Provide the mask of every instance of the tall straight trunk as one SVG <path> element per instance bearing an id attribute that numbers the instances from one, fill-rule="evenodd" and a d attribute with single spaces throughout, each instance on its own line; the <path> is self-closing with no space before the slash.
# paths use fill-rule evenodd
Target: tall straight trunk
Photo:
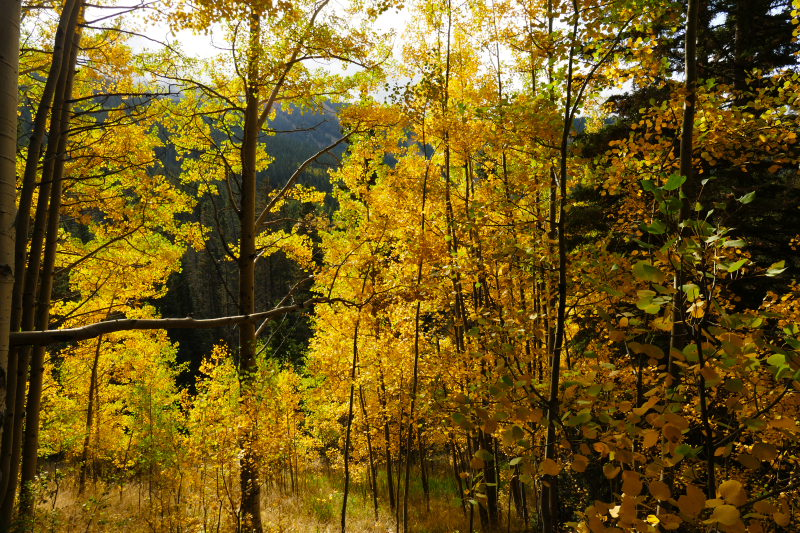
<path id="1" fill-rule="evenodd" d="M 415 422 L 415 409 L 418 384 L 418 369 L 420 352 L 419 348 L 420 330 L 420 316 L 421 302 L 417 300 L 415 315 L 414 360 L 413 369 L 411 399 L 406 450 L 405 479 L 403 501 L 403 532 L 408 533 L 408 505 L 410 470 L 410 458 Z M 421 203 L 421 220 L 420 241 L 424 240 L 425 226 L 426 221 L 425 212 L 427 193 L 427 185 L 429 173 L 429 166 L 426 159 L 426 167 L 423 184 Z M 423 262 L 422 255 L 418 262 L 416 285 L 419 289 L 421 283 Z M 420 456 L 421 468 L 424 468 L 422 464 L 422 446 L 420 433 Z M 423 146 L 426 145 L 423 114 Z M 427 480 L 425 480 L 426 487 L 425 491 L 427 499 Z M 448 185 L 449 183 L 449 171 L 448 173 Z"/>
<path id="2" fill-rule="evenodd" d="M 374 461 L 373 447 L 371 441 L 371 432 L 369 424 L 363 392 L 363 388 L 359 386 L 359 397 L 364 421 L 368 447 L 369 472 L 372 488 L 372 496 L 376 523 L 378 520 L 378 497 L 377 474 Z"/>
<path id="3" fill-rule="evenodd" d="M 18 79 L 21 0 L 0 0 L 0 442 L 3 436 L 6 405 L 6 394 L 8 383 L 9 357 L 9 338 L 14 280 L 15 260 L 14 254 L 15 244 L 14 226 L 16 213 L 16 173 L 15 169 L 17 138 Z M 0 501 L 2 501 L 2 492 L 5 470 L 0 469 Z"/>
<path id="4" fill-rule="evenodd" d="M 354 399 L 355 385 L 358 357 L 358 333 L 360 318 L 361 308 L 359 307 L 354 329 L 353 338 L 353 353 L 350 380 L 351 380 L 349 395 L 348 413 L 344 454 L 344 465 L 345 475 L 340 525 L 342 533 L 345 533 L 346 527 L 346 514 L 350 484 L 350 451 L 351 437 L 354 413 Z M 369 276 L 365 275 L 361 291 L 361 299 Z"/>
<path id="5" fill-rule="evenodd" d="M 78 496 L 82 495 L 85 489 L 85 482 L 89 449 L 93 418 L 94 398 L 95 391 L 97 387 L 98 366 L 102 343 L 102 336 L 99 336 L 97 343 L 91 371 L 86 421 L 86 430 L 80 464 L 79 481 Z"/>
<path id="6" fill-rule="evenodd" d="M 51 115 L 47 149 L 45 153 L 33 232 L 30 242 L 30 254 L 24 275 L 16 281 L 14 291 L 21 284 L 22 309 L 20 315 L 20 326 L 23 331 L 35 330 L 37 317 L 37 291 L 40 279 L 40 269 L 45 246 L 45 236 L 48 229 L 48 213 L 56 172 L 63 173 L 63 162 L 61 155 L 67 146 L 60 141 L 62 131 L 68 130 L 70 107 L 66 102 L 71 96 L 71 88 L 78 52 L 73 42 L 82 5 L 82 1 L 74 3 L 66 25 L 65 42 L 66 63 L 60 70 L 56 84 Z M 0 528 L 7 526 L 10 520 L 16 496 L 17 478 L 20 471 L 24 417 L 16 415 L 13 421 L 13 433 L 9 448 L 8 480 L 0 514 Z M 32 350 L 25 350 L 18 354 L 14 403 L 14 413 L 28 412 L 25 402 L 26 384 Z M 48 308 L 52 283 L 52 267 L 49 276 L 42 275 L 41 308 Z M 12 328 L 16 319 L 16 311 L 12 308 Z M 60 175 L 58 195 L 60 209 Z M 18 233 L 17 239 L 27 238 Z"/>
<path id="7" fill-rule="evenodd" d="M 384 422 L 384 438 L 386 454 L 386 462 L 387 484 L 390 507 L 390 512 L 395 512 L 396 506 L 395 494 L 393 479 L 393 472 L 391 452 L 391 440 L 387 407 L 386 388 L 384 378 L 381 370 L 380 378 L 381 380 L 381 392 L 378 397 L 385 416 L 387 416 Z"/>
<path id="8" fill-rule="evenodd" d="M 422 486 L 426 502 L 426 512 L 430 512 L 430 497 L 428 473 L 426 465 L 426 457 L 422 431 L 420 427 L 418 435 L 418 443 L 420 466 Z"/>
<path id="9" fill-rule="evenodd" d="M 499 524 L 498 507 L 497 503 L 498 497 L 497 483 L 495 462 L 496 458 L 492 461 L 486 460 L 483 468 L 487 499 L 486 506 L 490 530 L 496 528 Z M 492 439 L 481 430 L 479 428 L 478 433 L 478 441 L 480 448 L 491 454 L 493 453 Z"/>
<path id="10" fill-rule="evenodd" d="M 37 328 L 43 331 L 48 329 L 50 316 L 49 310 L 52 293 L 54 268 L 58 246 L 59 227 L 65 163 L 68 144 L 68 133 L 70 122 L 72 93 L 76 64 L 83 30 L 78 26 L 72 34 L 72 44 L 69 54 L 69 60 L 58 132 L 57 139 L 57 148 L 52 176 L 51 197 L 48 210 L 46 239 L 37 306 Z M 41 400 L 44 375 L 45 346 L 35 346 L 32 351 L 28 396 L 25 419 L 25 438 L 22 451 L 21 484 L 21 515 L 32 516 L 34 503 L 34 494 L 27 492 L 35 481 L 37 467 Z M 43 180 L 48 177 L 43 172 Z M 75 14 L 80 15 L 80 9 Z"/>
<path id="11" fill-rule="evenodd" d="M 455 442 L 454 438 L 451 434 L 451 442 L 448 444 L 451 450 L 451 454 L 453 473 L 456 484 L 457 492 L 457 497 L 460 502 L 463 514 L 466 515 L 466 509 L 464 499 L 464 491 L 458 465 L 458 461 L 456 453 Z"/>
<path id="12" fill-rule="evenodd" d="M 248 52 L 247 92 L 244 122 L 244 134 L 240 150 L 242 167 L 241 190 L 238 269 L 239 273 L 238 298 L 239 313 L 246 315 L 255 313 L 254 278 L 256 251 L 256 195 L 257 145 L 259 132 L 258 53 L 260 30 L 260 14 L 252 13 L 250 23 L 250 44 Z M 240 484 L 243 527 L 256 533 L 262 533 L 260 505 L 260 493 L 261 481 L 259 475 L 258 461 L 252 446 L 256 438 L 251 428 L 246 428 L 242 454 L 240 460 Z M 242 403 L 244 409 L 253 409 L 254 393 L 254 374 L 257 368 L 255 353 L 255 323 L 239 325 L 239 350 Z"/>
<path id="13" fill-rule="evenodd" d="M 567 268 L 565 225 L 565 204 L 567 197 L 567 171 L 568 141 L 573 119 L 572 84 L 575 45 L 570 47 L 567 69 L 564 121 L 561 140 L 558 183 L 560 196 L 558 203 L 558 219 L 557 223 L 559 264 L 558 269 L 558 300 L 554 344 L 552 350 L 550 382 L 548 402 L 548 422 L 545 449 L 545 459 L 557 460 L 555 422 L 559 412 L 559 402 L 558 397 L 560 378 L 561 357 L 564 345 L 566 322 Z M 557 476 L 546 475 L 543 480 L 542 499 L 542 513 L 543 533 L 554 533 L 558 527 L 560 502 Z M 579 18 L 576 12 L 572 30 L 573 36 L 572 42 L 576 42 Z"/>
<path id="14" fill-rule="evenodd" d="M 10 330 L 15 331 L 20 329 L 22 313 L 22 296 L 25 279 L 27 247 L 32 203 L 42 145 L 53 98 L 61 78 L 61 66 L 64 60 L 65 39 L 74 29 L 70 30 L 71 15 L 76 8 L 76 0 L 68 0 L 64 6 L 56 32 L 50 69 L 33 123 L 16 220 L 14 252 L 14 281 L 11 299 Z M 22 417 L 15 414 L 22 411 L 28 362 L 27 355 L 23 355 L 23 361 L 19 361 L 21 353 L 27 353 L 25 349 L 14 347 L 9 352 L 6 376 L 5 413 L 3 418 L 2 441 L 0 445 L 0 502 L 4 502 L 9 483 L 16 485 L 19 457 L 12 461 L 13 449 L 18 450 L 22 428 Z M 0 17 L 10 17 L 8 24 L 8 33 L 2 32 L 2 39 L 14 39 L 15 31 L 18 39 L 19 31 L 19 3 L 14 0 L 4 0 L 0 7 Z M 10 114 L 14 129 L 13 139 L 14 143 L 10 161 L 11 178 L 16 181 L 14 163 L 16 156 L 16 103 Z M 19 47 L 17 42 L 13 52 L 0 52 L 3 56 L 0 60 L 4 68 L 18 63 Z M 0 515 L 0 529 L 10 520 L 9 514 L 3 511 Z M 15 75 L 13 96 L 15 103 L 17 96 Z M 6 179 L 6 171 L 2 170 L 3 185 Z M 7 96 L 6 91 L 2 89 L 3 97 Z M 16 16 L 16 27 L 12 22 Z M 6 225 L 0 225 L 1 232 Z M 3 163 L 8 164 L 4 156 Z"/>
<path id="15" fill-rule="evenodd" d="M 697 24 L 699 8 L 699 0 L 690 0 L 687 9 L 685 37 L 685 76 L 684 89 L 686 93 L 683 111 L 680 144 L 680 174 L 686 178 L 680 189 L 682 203 L 677 222 L 680 224 L 689 218 L 690 212 L 689 199 L 685 197 L 692 187 L 692 180 L 693 128 L 696 104 L 696 83 L 697 79 L 696 58 Z M 670 354 L 668 362 L 668 370 L 672 378 L 672 389 L 676 386 L 679 381 L 681 370 L 680 366 L 674 364 L 674 359 L 671 354 L 673 349 L 680 351 L 685 346 L 687 332 L 683 324 L 683 318 L 685 302 L 681 288 L 683 284 L 683 276 L 682 269 L 678 269 L 674 277 L 674 287 L 677 291 L 673 309 L 673 327 L 670 342 Z M 688 227 L 680 227 L 679 231 L 682 237 L 689 235 Z"/>
<path id="16" fill-rule="evenodd" d="M 681 197 L 685 196 L 685 192 L 691 190 L 692 178 L 693 128 L 696 103 L 696 82 L 697 78 L 696 63 L 697 23 L 699 11 L 699 0 L 689 0 L 687 8 L 685 32 L 684 58 L 685 78 L 684 87 L 686 92 L 682 119 L 680 145 L 680 175 L 687 177 L 680 189 Z M 676 291 L 672 316 L 673 326 L 670 337 L 670 348 L 668 358 L 668 389 L 676 390 L 682 376 L 682 368 L 674 362 L 673 351 L 681 351 L 686 343 L 687 330 L 684 325 L 684 311 L 686 304 L 681 288 L 684 283 L 683 269 L 679 269 L 674 273 L 673 286 Z M 688 198 L 683 198 L 677 221 L 679 225 L 689 217 L 690 207 Z M 661 473 L 660 480 L 672 488 L 674 481 L 674 472 L 672 466 Z M 688 235 L 688 228 L 678 227 L 681 237 Z M 661 502 L 658 509 L 663 505 L 667 510 L 672 507 L 668 502 Z"/>
<path id="17" fill-rule="evenodd" d="M 396 506 L 393 478 L 391 450 L 391 442 L 388 422 L 384 422 L 384 434 L 386 454 L 386 468 L 387 478 L 388 494 L 390 506 L 390 510 L 394 513 Z"/>

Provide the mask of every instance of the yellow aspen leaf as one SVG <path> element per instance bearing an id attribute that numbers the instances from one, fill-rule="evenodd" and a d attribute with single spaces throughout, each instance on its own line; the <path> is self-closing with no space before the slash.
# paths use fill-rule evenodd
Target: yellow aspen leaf
<path id="1" fill-rule="evenodd" d="M 740 514 L 738 509 L 732 505 L 720 505 L 714 508 L 712 515 L 708 520 L 704 521 L 705 524 L 711 524 L 718 522 L 725 525 L 732 526 L 738 522 Z"/>
<path id="2" fill-rule="evenodd" d="M 722 498 L 731 505 L 739 506 L 744 504 L 747 500 L 747 495 L 743 488 L 742 484 L 738 481 L 734 480 L 729 480 L 721 483 L 717 490 L 717 496 Z"/>
<path id="3" fill-rule="evenodd" d="M 676 443 L 681 441 L 683 437 L 682 433 L 680 429 L 674 425 L 670 424 L 666 424 L 662 429 L 662 433 L 666 439 L 673 443 Z"/>
<path id="4" fill-rule="evenodd" d="M 645 434 L 643 441 L 643 447 L 648 448 L 655 446 L 659 439 L 659 435 L 658 431 L 654 430 Z"/>
<path id="5" fill-rule="evenodd" d="M 557 463 L 553 460 L 548 458 L 542 462 L 542 469 L 545 474 L 552 476 L 558 475 L 560 469 Z"/>
<path id="6" fill-rule="evenodd" d="M 679 498 L 677 503 L 679 508 L 682 513 L 696 518 L 705 506 L 706 499 L 704 494 L 700 489 L 688 483 L 686 486 L 687 493 Z"/>
<path id="7" fill-rule="evenodd" d="M 763 461 L 771 461 L 777 459 L 778 453 L 776 446 L 770 443 L 759 442 L 753 445 L 752 450 L 752 454 L 759 459 Z"/>
<path id="8" fill-rule="evenodd" d="M 572 469 L 577 472 L 584 472 L 588 466 L 588 458 L 584 456 L 579 454 L 575 454 L 572 461 L 571 466 Z"/>
<path id="9" fill-rule="evenodd" d="M 651 495 L 656 499 L 660 501 L 664 501 L 668 500 L 671 496 L 671 492 L 667 484 L 657 480 L 650 483 L 648 488 Z"/>
<path id="10" fill-rule="evenodd" d="M 639 478 L 639 474 L 629 470 L 623 471 L 623 480 L 622 489 L 623 493 L 629 496 L 638 496 L 641 492 L 643 485 Z"/>
<path id="11" fill-rule="evenodd" d="M 750 454 L 746 453 L 742 453 L 737 457 L 737 461 L 747 468 L 753 470 L 760 468 L 761 462 L 757 458 Z"/>
<path id="12" fill-rule="evenodd" d="M 780 508 L 773 504 L 763 500 L 759 502 L 756 502 L 752 507 L 759 513 L 767 515 L 772 514 L 779 512 Z"/>
<path id="13" fill-rule="evenodd" d="M 612 479 L 616 477 L 619 473 L 621 469 L 619 466 L 614 466 L 613 463 L 609 463 L 603 466 L 603 473 L 608 479 Z"/>

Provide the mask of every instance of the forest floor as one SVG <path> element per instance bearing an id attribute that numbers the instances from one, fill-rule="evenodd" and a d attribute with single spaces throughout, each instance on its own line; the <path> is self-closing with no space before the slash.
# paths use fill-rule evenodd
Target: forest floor
<path id="1" fill-rule="evenodd" d="M 33 523 L 17 524 L 16 530 L 57 533 L 129 532 L 176 533 L 231 533 L 237 531 L 234 500 L 226 498 L 227 486 L 223 480 L 220 496 L 212 498 L 192 493 L 192 482 L 170 483 L 170 491 L 163 491 L 164 485 L 153 488 L 148 483 L 132 482 L 121 485 L 113 482 L 89 481 L 83 495 L 78 496 L 76 476 L 67 475 L 57 484 L 43 480 L 39 503 Z M 343 479 L 341 475 L 329 475 L 324 470 L 302 475 L 294 495 L 288 480 L 280 487 L 272 485 L 262 491 L 262 517 L 265 533 L 340 533 Z M 409 533 L 477 533 L 483 531 L 477 509 L 474 514 L 472 530 L 469 524 L 469 510 L 464 514 L 460 505 L 453 505 L 455 492 L 453 479 L 443 473 L 429 476 L 430 498 L 428 511 L 420 478 L 412 478 L 409 493 Z M 352 483 L 347 506 L 347 533 L 379 532 L 392 533 L 398 531 L 394 514 L 389 507 L 385 475 L 379 475 L 378 519 L 376 520 L 372 495 L 368 483 L 357 481 Z M 508 503 L 501 497 L 502 526 L 497 531 L 523 532 L 523 525 L 513 512 L 510 523 L 506 511 Z"/>

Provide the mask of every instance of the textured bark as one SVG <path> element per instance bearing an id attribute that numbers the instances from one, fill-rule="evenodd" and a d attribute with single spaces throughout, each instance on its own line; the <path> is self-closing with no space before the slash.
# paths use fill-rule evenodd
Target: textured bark
<path id="1" fill-rule="evenodd" d="M 373 449 L 371 439 L 371 432 L 363 392 L 363 388 L 359 387 L 359 391 L 360 401 L 366 434 L 368 447 L 369 470 L 375 518 L 376 522 L 379 520 L 378 512 L 378 497 L 377 474 L 375 466 Z"/>
<path id="2" fill-rule="evenodd" d="M 9 336 L 11 317 L 11 299 L 14 282 L 14 247 L 15 239 L 14 226 L 16 211 L 15 197 L 16 175 L 15 168 L 17 137 L 17 122 L 19 49 L 21 0 L 0 0 L 0 441 L 2 437 L 4 428 L 9 359 Z M 5 470 L 0 468 L 0 501 L 3 493 Z"/>
<path id="3" fill-rule="evenodd" d="M 72 39 L 76 32 L 77 24 L 83 1 L 79 0 L 73 5 L 66 25 L 64 43 L 64 61 L 56 82 L 46 151 L 41 176 L 33 233 L 30 242 L 30 254 L 24 275 L 17 279 L 14 288 L 15 294 L 22 285 L 21 329 L 28 332 L 35 328 L 37 315 L 37 293 L 40 277 L 47 225 L 50 200 L 59 154 L 64 151 L 60 141 L 60 134 L 63 130 L 62 115 L 67 114 L 65 120 L 69 120 L 69 106 L 64 103 L 71 93 L 67 88 L 71 78 L 77 53 L 72 54 Z M 16 415 L 13 422 L 13 436 L 11 440 L 9 464 L 9 475 L 0 515 L 3 521 L 9 521 L 14 506 L 16 486 L 22 446 L 23 424 L 23 417 Z M 30 351 L 25 351 L 17 361 L 17 370 L 14 412 L 20 414 L 25 408 L 25 385 L 29 364 L 31 360 Z M 16 329 L 16 311 L 12 308 L 12 328 Z M 46 293 L 47 301 L 45 307 L 49 306 L 49 288 Z M 25 236 L 18 233 L 17 242 Z M 46 276 L 41 279 L 44 285 Z"/>
<path id="4" fill-rule="evenodd" d="M 244 135 L 241 147 L 242 174 L 241 179 L 241 195 L 239 217 L 240 224 L 238 268 L 239 272 L 238 306 L 240 314 L 249 315 L 255 313 L 254 280 L 256 249 L 256 160 L 259 129 L 258 121 L 259 109 L 257 80 L 258 80 L 257 54 L 260 29 L 260 16 L 254 13 L 251 17 L 248 76 L 244 128 Z M 245 528 L 256 533 L 261 533 L 260 490 L 261 484 L 257 459 L 251 445 L 256 435 L 247 434 L 240 463 L 240 485 L 242 497 L 241 509 Z M 255 353 L 255 323 L 242 323 L 238 328 L 239 334 L 240 379 L 244 408 L 248 406 L 253 375 L 257 368 Z"/>
<path id="5" fill-rule="evenodd" d="M 50 315 L 49 310 L 52 293 L 56 255 L 58 247 L 58 236 L 65 164 L 68 144 L 68 133 L 71 116 L 71 105 L 75 68 L 83 29 L 71 23 L 72 45 L 70 49 L 59 122 L 56 126 L 58 131 L 54 164 L 51 176 L 51 197 L 48 210 L 44 257 L 36 312 L 38 329 L 43 331 L 48 329 Z M 25 438 L 22 451 L 20 513 L 24 516 L 32 516 L 34 504 L 34 495 L 28 492 L 29 485 L 35 482 L 37 468 L 40 413 L 44 371 L 45 346 L 35 346 L 32 351 L 29 388 L 25 419 Z M 77 20 L 76 14 L 80 16 L 81 4 L 73 14 L 73 19 Z M 43 173 L 43 179 L 47 179 L 47 175 Z M 51 140 L 53 136 L 51 127 Z"/>
<path id="6" fill-rule="evenodd" d="M 572 99 L 573 81 L 573 64 L 575 48 L 571 46 L 567 68 L 565 114 L 561 141 L 558 182 L 560 195 L 558 203 L 558 219 L 557 223 L 558 241 L 558 299 L 554 343 L 552 349 L 550 384 L 548 403 L 548 424 L 546 437 L 545 458 L 557 461 L 555 422 L 559 412 L 558 394 L 559 390 L 561 358 L 564 347 L 566 319 L 567 277 L 567 262 L 565 226 L 565 204 L 567 196 L 567 188 L 568 175 L 567 170 L 568 142 L 573 120 L 573 103 Z M 542 494 L 542 520 L 544 533 L 553 533 L 559 527 L 559 515 L 560 501 L 557 476 L 546 475 L 544 479 Z M 579 18 L 576 13 L 573 29 L 573 43 L 577 34 Z"/>
<path id="7" fill-rule="evenodd" d="M 352 426 L 354 414 L 354 399 L 355 383 L 358 355 L 358 333 L 360 314 L 355 323 L 353 339 L 353 354 L 350 381 L 349 402 L 344 454 L 344 472 L 345 476 L 343 494 L 340 525 L 342 533 L 346 532 L 346 513 L 348 500 L 350 481 L 350 450 Z M 366 276 L 364 279 L 364 285 L 366 285 Z M 362 296 L 364 287 L 362 285 Z"/>
<path id="8" fill-rule="evenodd" d="M 36 186 L 37 169 L 51 104 L 61 75 L 61 67 L 64 57 L 64 44 L 76 0 L 68 0 L 65 4 L 56 31 L 50 69 L 34 120 L 28 151 L 16 222 L 13 265 L 14 280 L 11 298 L 10 331 L 19 331 L 22 313 L 22 295 L 25 277 L 27 244 L 33 193 Z M 24 399 L 24 385 L 27 373 L 27 356 L 23 356 L 23 360 L 20 365 L 20 351 L 12 348 L 9 352 L 6 378 L 5 411 L 0 449 L 0 502 L 4 502 L 9 482 L 16 484 L 17 463 L 11 461 L 14 449 L 18 449 L 22 419 L 15 414 L 21 412 Z M 16 17 L 18 35 L 19 5 L 13 0 L 3 0 L 0 16 Z M 11 163 L 12 179 L 16 180 L 13 168 L 16 155 L 16 103 L 13 109 L 14 141 Z M 4 526 L 10 518 L 6 512 L 0 514 L 0 527 Z M 18 62 L 18 44 L 13 53 L 13 61 Z M 13 30 L 3 36 L 13 40 Z M 17 94 L 15 88 L 13 95 L 16 102 Z M 17 79 L 16 74 L 13 80 L 16 88 Z M 5 172 L 0 180 L 7 179 Z M 16 409 L 19 400 L 20 409 Z M 17 387 L 21 381 L 22 387 Z"/>
<path id="9" fill-rule="evenodd" d="M 98 366 L 102 343 L 102 337 L 98 337 L 96 348 L 91 371 L 87 410 L 85 429 L 85 435 L 80 464 L 78 496 L 82 495 L 85 489 L 85 483 L 90 439 L 93 419 L 94 397 L 97 388 Z"/>

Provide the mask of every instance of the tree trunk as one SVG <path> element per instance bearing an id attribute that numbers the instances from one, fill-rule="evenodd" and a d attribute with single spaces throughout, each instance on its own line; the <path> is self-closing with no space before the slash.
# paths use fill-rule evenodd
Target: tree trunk
<path id="1" fill-rule="evenodd" d="M 18 278 L 17 284 L 24 282 L 22 292 L 21 329 L 25 331 L 35 330 L 37 315 L 37 291 L 42 263 L 46 233 L 48 229 L 49 205 L 55 182 L 58 177 L 57 194 L 60 209 L 60 179 L 63 174 L 63 153 L 66 147 L 66 139 L 61 143 L 61 132 L 69 128 L 70 106 L 66 101 L 71 98 L 71 88 L 78 51 L 73 40 L 76 35 L 77 22 L 82 9 L 82 0 L 73 5 L 65 30 L 64 51 L 68 60 L 60 70 L 56 84 L 47 147 L 45 155 L 33 234 L 30 246 L 30 257 L 24 275 Z M 0 516 L 9 521 L 14 506 L 17 477 L 20 467 L 24 418 L 17 415 L 14 419 L 13 437 L 10 444 L 9 476 Z M 25 386 L 31 352 L 26 350 L 23 356 L 18 360 L 14 412 L 19 413 L 25 409 L 26 417 L 31 413 L 25 404 Z M 52 284 L 52 266 L 49 277 L 45 271 L 41 277 L 40 307 L 48 316 L 38 316 L 40 320 L 39 329 L 47 329 L 46 323 L 49 318 L 49 303 Z M 35 385 L 32 381 L 27 398 L 36 398 Z M 56 228 L 52 243 L 55 247 L 58 219 L 56 215 L 55 220 Z M 36 420 L 38 425 L 38 401 L 35 406 L 37 411 Z M 55 258 L 55 248 L 51 253 L 53 262 Z M 45 257 L 45 270 L 50 257 Z M 34 428 L 31 438 L 39 431 Z M 17 239 L 26 238 L 18 233 Z M 12 323 L 16 319 L 12 311 Z M 32 378 L 37 374 L 32 371 Z"/>
<path id="2" fill-rule="evenodd" d="M 85 489 L 85 481 L 89 447 L 93 418 L 94 394 L 97 387 L 98 365 L 102 342 L 102 337 L 99 337 L 97 343 L 91 371 L 90 383 L 88 395 L 88 401 L 86 423 L 86 431 L 80 464 L 79 483 L 78 496 L 82 495 Z"/>
<path id="3" fill-rule="evenodd" d="M 351 434 L 353 418 L 353 408 L 358 350 L 358 332 L 360 313 L 359 307 L 359 316 L 356 320 L 353 337 L 353 354 L 351 372 L 351 380 L 349 396 L 348 413 L 344 454 L 344 467 L 345 475 L 340 525 L 342 533 L 345 533 L 346 527 L 346 513 L 348 500 L 350 479 L 350 452 Z M 365 276 L 362 288 L 362 298 L 364 287 L 366 284 L 367 276 Z"/>
<path id="4" fill-rule="evenodd" d="M 38 302 L 36 310 L 38 330 L 48 329 L 50 315 L 49 308 L 52 294 L 53 276 L 58 245 L 61 200 L 71 111 L 72 90 L 82 31 L 77 25 L 77 19 L 83 10 L 79 8 L 74 12 L 75 30 L 70 33 L 72 40 L 60 115 L 60 120 L 57 124 L 57 147 L 53 169 L 51 176 L 52 186 L 47 218 L 47 231 Z M 34 504 L 33 495 L 28 492 L 29 485 L 35 482 L 38 454 L 40 412 L 44 372 L 45 346 L 35 346 L 32 351 L 28 397 L 25 419 L 25 438 L 22 453 L 21 484 L 21 515 L 32 516 Z M 43 172 L 43 179 L 47 179 L 47 175 Z"/>
<path id="5" fill-rule="evenodd" d="M 63 62 L 66 35 L 70 34 L 69 25 L 76 0 L 68 0 L 63 9 L 56 32 L 50 70 L 33 123 L 16 222 L 16 232 L 14 248 L 14 281 L 11 300 L 10 330 L 15 331 L 20 328 L 22 312 L 22 295 L 25 278 L 26 258 L 32 201 L 41 150 L 50 110 L 50 105 L 61 77 L 61 66 Z M 0 502 L 4 502 L 9 484 L 16 486 L 19 456 L 12 462 L 13 449 L 18 451 L 22 427 L 22 417 L 15 414 L 22 411 L 28 362 L 27 353 L 19 363 L 20 354 L 25 351 L 15 347 L 9 353 L 6 377 L 5 412 L 3 419 L 2 442 L 0 446 Z M 3 0 L 0 17 L 10 17 L 8 24 L 9 33 L 2 32 L 4 37 L 13 40 L 16 32 L 18 42 L 20 4 L 14 0 Z M 0 51 L 3 69 L 18 63 L 19 46 L 17 42 L 13 52 Z M 13 150 L 10 161 L 11 177 L 16 181 L 14 162 L 16 157 L 16 102 L 10 111 L 13 118 Z M 10 521 L 10 509 L 4 505 L 0 514 L 0 529 Z M 15 103 L 18 94 L 15 88 L 12 95 L 3 91 L 3 98 L 13 96 Z M 6 180 L 5 169 L 0 180 Z M 15 73 L 13 83 L 16 88 L 17 78 Z M 8 164 L 2 155 L 3 164 Z"/>
<path id="6" fill-rule="evenodd" d="M 453 472 L 457 490 L 457 497 L 460 501 L 463 514 L 466 516 L 465 498 L 464 491 L 458 465 L 458 461 L 456 453 L 454 436 L 451 436 L 451 441 L 449 444 L 451 452 Z"/>
<path id="7" fill-rule="evenodd" d="M 256 163 L 259 128 L 258 119 L 259 115 L 258 72 L 258 49 L 260 30 L 260 16 L 253 12 L 250 23 L 250 39 L 244 133 L 241 149 L 242 174 L 241 179 L 241 200 L 239 216 L 240 226 L 238 267 L 239 275 L 238 305 L 240 314 L 247 315 L 255 313 L 254 277 L 256 250 Z M 240 461 L 240 482 L 242 498 L 241 504 L 243 527 L 256 533 L 262 533 L 260 506 L 260 482 L 258 465 L 253 446 L 256 437 L 252 432 L 252 428 L 246 428 L 243 452 Z M 254 375 L 257 369 L 255 354 L 255 323 L 239 325 L 239 347 L 241 393 L 243 397 L 243 409 L 252 411 Z"/>
<path id="8" fill-rule="evenodd" d="M 368 447 L 369 471 L 371 481 L 373 502 L 376 523 L 378 520 L 378 496 L 377 475 L 374 460 L 373 448 L 371 442 L 371 433 L 367 415 L 363 392 L 363 388 L 359 388 L 360 403 L 363 415 Z"/>
<path id="9" fill-rule="evenodd" d="M 423 441 L 423 435 L 420 427 L 418 435 L 418 442 L 420 466 L 421 478 L 423 490 L 426 502 L 426 512 L 430 513 L 430 501 L 429 482 L 426 461 L 425 447 Z"/>
<path id="10" fill-rule="evenodd" d="M 570 50 L 567 68 L 565 108 L 561 142 L 558 181 L 560 196 L 558 203 L 558 219 L 557 223 L 559 264 L 558 269 L 558 301 L 554 343 L 552 349 L 551 369 L 548 403 L 548 420 L 545 449 L 545 459 L 557 460 L 555 422 L 559 412 L 559 403 L 558 396 L 559 390 L 561 357 L 564 345 L 566 323 L 567 271 L 565 208 L 568 175 L 567 170 L 568 142 L 573 118 L 572 85 L 575 45 Z M 553 533 L 558 526 L 560 502 L 557 476 L 546 475 L 543 480 L 542 499 L 542 520 L 544 533 Z M 579 17 L 576 12 L 573 28 L 573 42 L 576 41 Z"/>
<path id="11" fill-rule="evenodd" d="M 9 342 L 15 262 L 14 252 L 15 246 L 14 226 L 16 213 L 15 193 L 16 183 L 16 169 L 18 86 L 20 25 L 21 7 L 21 0 L 0 0 L 0 442 L 5 428 L 6 395 L 8 383 L 9 359 Z M 0 501 L 2 501 L 6 470 L 0 467 Z"/>

